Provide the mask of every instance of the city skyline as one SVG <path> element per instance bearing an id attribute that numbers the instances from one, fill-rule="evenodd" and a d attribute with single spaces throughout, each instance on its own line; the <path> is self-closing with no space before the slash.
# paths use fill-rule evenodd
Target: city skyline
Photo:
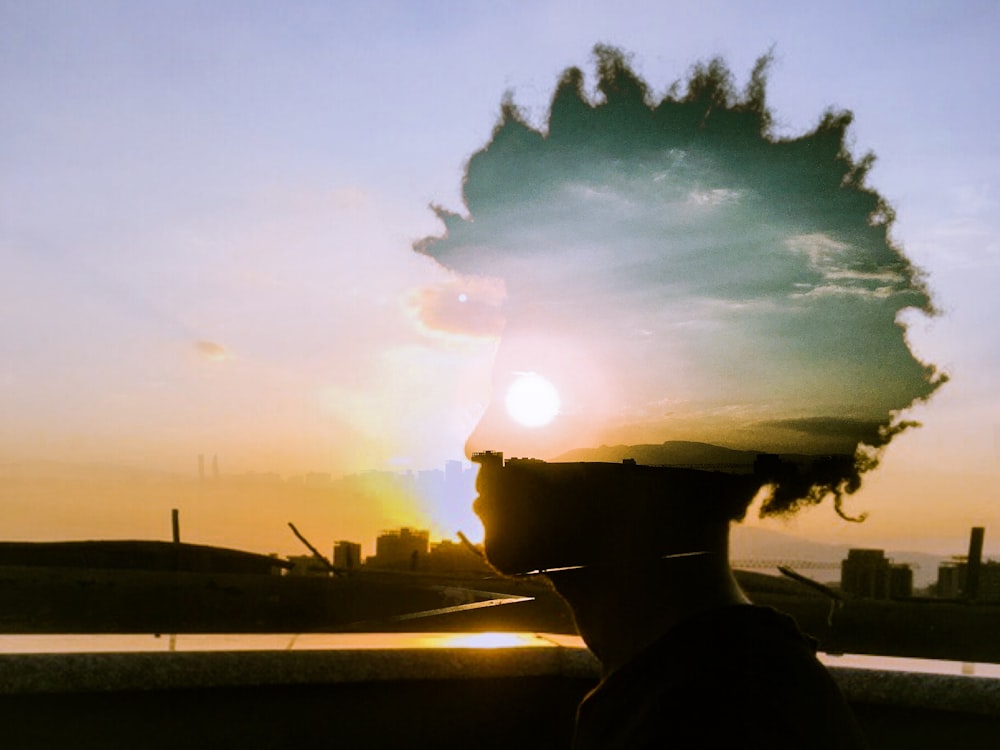
<path id="1" fill-rule="evenodd" d="M 767 94 L 779 135 L 807 133 L 827 107 L 853 110 L 852 151 L 877 155 L 868 179 L 897 212 L 892 235 L 926 277 L 938 317 L 905 314 L 908 341 L 921 361 L 937 364 L 952 379 L 932 400 L 900 415 L 924 425 L 899 435 L 846 509 L 870 515 L 865 524 L 847 524 L 825 506 L 764 527 L 855 546 L 957 549 L 968 526 L 1000 527 L 1000 350 L 991 329 L 1000 277 L 995 86 L 997 6 L 971 2 L 946 7 L 850 2 L 823 9 L 760 3 L 629 3 L 624 11 L 592 3 L 391 5 L 380 10 L 345 4 L 292 3 L 285 7 L 182 3 L 125 9 L 116 4 L 22 3 L 0 0 L 0 78 L 7 96 L 0 115 L 0 289 L 5 323 L 0 339 L 0 465 L 42 459 L 191 473 L 194 454 L 219 455 L 221 472 L 347 473 L 435 466 L 459 455 L 488 402 L 502 288 L 484 278 L 458 279 L 412 251 L 413 242 L 443 232 L 430 203 L 463 213 L 462 177 L 467 159 L 489 140 L 506 90 L 538 128 L 562 70 L 577 64 L 592 78 L 591 49 L 600 41 L 619 46 L 660 96 L 695 63 L 721 54 L 742 86 L 760 55 L 774 50 Z M 20 537 L 95 532 L 141 536 L 163 520 L 146 516 L 140 495 L 63 498 L 38 506 L 4 493 L 9 525 Z M 269 533 L 276 513 L 257 498 L 253 510 L 236 524 L 244 543 Z M 420 314 L 432 300 L 469 319 L 463 333 L 433 329 Z M 424 510 L 396 508 L 374 502 L 363 523 L 389 527 L 391 516 L 419 520 Z"/>
<path id="2" fill-rule="evenodd" d="M 0 492 L 32 504 L 31 496 L 19 498 L 4 482 L 15 477 L 29 480 L 37 492 L 45 485 L 38 482 L 49 475 L 62 498 L 52 506 L 58 511 L 57 519 L 42 529 L 30 525 L 10 526 L 5 539 L 50 541 L 113 538 L 168 538 L 169 513 L 180 504 L 183 536 L 188 541 L 245 549 L 260 553 L 302 554 L 301 544 L 287 532 L 286 521 L 295 520 L 320 538 L 361 540 L 366 555 L 374 553 L 376 535 L 390 529 L 405 526 L 430 529 L 432 541 L 457 540 L 458 530 L 477 542 L 481 541 L 480 524 L 471 511 L 475 465 L 466 460 L 453 459 L 438 467 L 400 469 L 370 469 L 340 476 L 321 471 L 287 475 L 265 471 L 229 473 L 220 468 L 218 476 L 200 478 L 196 456 L 188 473 L 145 471 L 133 468 L 122 474 L 117 466 L 46 462 L 0 465 Z M 756 558 L 758 544 L 775 544 L 782 550 L 791 542 L 794 553 L 780 552 L 785 558 L 802 556 L 795 543 L 874 547 L 948 558 L 962 554 L 969 530 L 956 526 L 947 527 L 933 544 L 913 545 L 906 540 L 835 541 L 775 524 L 758 524 L 752 519 L 734 526 L 734 557 Z M 374 492 L 378 497 L 372 516 L 345 515 L 339 503 L 291 502 L 280 491 L 289 487 L 310 497 L 356 480 L 373 479 L 406 480 L 416 486 L 421 476 L 445 480 L 447 464 L 461 465 L 465 477 L 449 503 L 433 502 L 433 492 L 423 492 L 419 502 L 401 501 L 396 490 Z M 127 495 L 156 490 L 111 519 L 107 514 L 90 512 L 100 497 L 92 496 L 93 484 L 84 493 L 65 492 L 70 479 L 87 479 Z M 248 504 L 267 508 L 256 524 L 248 525 L 245 519 L 234 527 L 230 520 Z M 985 556 L 1000 559 L 1000 534 L 986 534 Z M 203 495 L 198 487 L 231 489 L 235 494 Z M 21 503 L 15 501 L 10 508 L 15 518 Z M 221 506 L 212 511 L 214 500 Z"/>

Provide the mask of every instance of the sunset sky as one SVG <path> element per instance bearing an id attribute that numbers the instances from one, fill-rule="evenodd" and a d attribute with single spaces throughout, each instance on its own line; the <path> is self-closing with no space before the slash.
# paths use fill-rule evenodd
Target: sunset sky
<path id="1" fill-rule="evenodd" d="M 466 161 L 489 141 L 506 92 L 539 129 L 562 70 L 579 65 L 593 87 L 595 43 L 617 45 L 659 98 L 697 62 L 722 55 L 742 89 L 758 57 L 772 49 L 768 94 L 778 136 L 794 137 L 815 127 L 826 108 L 850 109 L 853 153 L 877 155 L 867 181 L 897 210 L 891 236 L 925 277 L 939 316 L 903 313 L 913 353 L 951 378 L 928 402 L 902 415 L 924 424 L 897 437 L 847 509 L 871 514 L 865 524 L 847 524 L 823 506 L 767 526 L 822 540 L 960 553 L 971 525 L 986 525 L 986 550 L 1000 556 L 1000 333 L 1000 136 L 997 131 L 1000 2 L 847 2 L 820 8 L 788 2 L 651 2 L 215 3 L 0 2 L 0 465 L 39 460 L 110 464 L 195 475 L 198 454 L 218 454 L 225 471 L 322 472 L 433 468 L 459 456 L 490 400 L 504 286 L 488 276 L 459 277 L 411 248 L 445 229 L 431 205 L 465 216 L 461 190 Z M 842 269 L 817 262 L 839 241 L 816 231 L 784 228 L 779 242 L 827 282 L 843 281 Z M 585 390 L 609 393 L 609 380 L 585 357 L 542 336 L 525 344 L 595 376 Z M 22 537 L 30 527 L 41 539 L 71 535 L 41 506 L 13 519 Z M 740 193 L 720 183 L 702 194 L 709 209 Z M 815 412 L 760 411 L 758 421 L 823 416 Z M 762 385 L 745 380 L 747 400 L 762 399 Z M 707 371 L 685 373 L 705 389 Z M 730 334 L 751 349 L 743 328 Z M 866 417 L 860 395 L 852 417 Z"/>

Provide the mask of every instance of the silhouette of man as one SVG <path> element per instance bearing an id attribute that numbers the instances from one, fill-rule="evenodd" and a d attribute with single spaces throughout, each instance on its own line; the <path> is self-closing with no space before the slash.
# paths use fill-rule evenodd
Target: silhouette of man
<path id="1" fill-rule="evenodd" d="M 496 454 L 476 456 L 480 463 L 475 509 L 484 522 L 486 556 L 501 572 L 512 574 L 543 570 L 572 608 L 580 634 L 603 666 L 603 680 L 579 707 L 574 748 L 719 747 L 762 748 L 865 748 L 859 728 L 832 679 L 815 657 L 814 646 L 784 614 L 751 604 L 735 581 L 728 560 L 729 521 L 753 498 L 760 480 L 752 476 L 629 465 L 508 461 Z"/>
<path id="2" fill-rule="evenodd" d="M 554 94 L 545 133 L 530 127 L 509 103 L 488 145 L 470 159 L 463 188 L 469 218 L 438 209 L 447 233 L 418 243 L 415 249 L 475 280 L 456 307 L 426 302 L 425 319 L 446 329 L 481 326 L 499 295 L 477 304 L 474 293 L 487 275 L 504 279 L 504 329 L 495 364 L 495 396 L 466 447 L 480 465 L 474 509 L 484 523 L 486 557 L 503 574 L 545 573 L 573 610 L 580 633 L 603 665 L 603 680 L 578 708 L 575 748 L 860 748 L 865 742 L 843 697 L 790 617 L 751 604 L 733 577 L 728 558 L 729 529 L 758 497 L 762 515 L 785 513 L 832 496 L 837 510 L 894 435 L 906 426 L 896 415 L 939 385 L 943 379 L 913 357 L 896 322 L 902 308 L 932 309 L 918 276 L 887 236 L 892 211 L 863 182 L 869 160 L 853 161 L 843 143 L 849 115 L 826 115 L 816 130 L 796 139 L 773 139 L 764 98 L 765 58 L 759 62 L 742 97 L 733 92 L 729 72 L 717 61 L 693 69 L 685 94 L 670 93 L 658 103 L 616 50 L 598 47 L 598 101 L 585 94 L 580 70 L 567 71 Z M 557 382 L 527 399 L 519 382 Z M 554 462 L 502 457 L 509 450 Z"/>

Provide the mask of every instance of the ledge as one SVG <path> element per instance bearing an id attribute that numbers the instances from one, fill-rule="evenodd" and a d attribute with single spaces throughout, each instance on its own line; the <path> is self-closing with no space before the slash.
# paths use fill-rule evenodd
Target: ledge
<path id="1" fill-rule="evenodd" d="M 821 659 L 830 671 L 850 703 L 932 711 L 942 711 L 981 716 L 1000 717 L 1000 665 L 923 659 L 854 655 L 833 656 L 823 654 Z"/>
<path id="2" fill-rule="evenodd" d="M 520 633 L 427 634 L 365 633 L 361 634 L 245 635 L 184 635 L 159 637 L 138 635 L 56 636 L 0 636 L 0 695 L 167 690 L 203 688 L 393 682 L 398 681 L 487 679 L 548 676 L 597 680 L 599 665 L 577 637 Z"/>
<path id="3" fill-rule="evenodd" d="M 599 666 L 578 637 L 524 633 L 434 634 L 360 633 L 356 634 L 248 635 L 104 635 L 0 636 L 0 695 L 22 695 L 133 692 L 211 688 L 296 686 L 535 677 L 554 677 L 596 682 Z M 1000 718 L 1000 665 L 853 655 L 820 655 L 851 703 Z"/>

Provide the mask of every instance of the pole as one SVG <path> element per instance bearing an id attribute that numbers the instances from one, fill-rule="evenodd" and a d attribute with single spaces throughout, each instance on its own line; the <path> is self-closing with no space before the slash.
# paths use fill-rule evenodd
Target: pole
<path id="1" fill-rule="evenodd" d="M 297 538 L 311 551 L 315 558 L 322 562 L 327 569 L 335 574 L 339 575 L 340 571 L 326 558 L 300 533 L 293 523 L 289 522 L 288 525 Z"/>

